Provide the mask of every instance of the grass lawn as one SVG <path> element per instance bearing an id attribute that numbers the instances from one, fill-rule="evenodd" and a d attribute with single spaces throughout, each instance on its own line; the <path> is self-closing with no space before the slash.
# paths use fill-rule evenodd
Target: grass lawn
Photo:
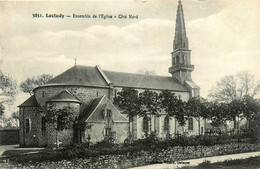
<path id="1" fill-rule="evenodd" d="M 197 166 L 193 167 L 189 166 L 182 167 L 179 169 L 259 169 L 260 167 L 260 156 L 256 156 L 258 157 L 251 157 L 246 159 L 228 160 L 223 162 L 211 163 L 208 161 L 206 161 L 202 163 Z"/>

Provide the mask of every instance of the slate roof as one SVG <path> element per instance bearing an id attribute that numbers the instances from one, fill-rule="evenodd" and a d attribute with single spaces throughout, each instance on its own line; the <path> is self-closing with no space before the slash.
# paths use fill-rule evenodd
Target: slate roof
<path id="1" fill-rule="evenodd" d="M 103 74 L 113 83 L 115 87 L 129 87 L 147 89 L 152 89 L 163 90 L 165 89 L 177 91 L 187 91 L 189 90 L 176 79 L 170 76 L 162 76 L 144 75 L 132 73 L 127 73 L 108 71 L 103 71 Z M 82 66 L 74 66 L 63 73 L 57 76 L 53 79 L 48 82 L 42 86 L 59 85 L 82 85 L 86 86 L 105 87 L 109 87 L 108 83 L 105 78 L 97 67 Z"/>
<path id="2" fill-rule="evenodd" d="M 66 71 L 55 77 L 51 80 L 46 83 L 46 85 L 51 84 L 75 85 L 79 85 L 96 86 L 107 87 L 107 83 L 106 82 L 99 72 L 96 67 L 82 66 L 77 66 L 74 66 Z"/>
<path id="3" fill-rule="evenodd" d="M 197 85 L 192 81 L 184 81 L 192 88 L 201 88 Z"/>
<path id="4" fill-rule="evenodd" d="M 25 101 L 20 105 L 17 107 L 38 107 L 39 106 L 36 100 L 35 95 L 32 96 Z"/>
<path id="5" fill-rule="evenodd" d="M 62 91 L 62 92 L 58 94 L 52 98 L 48 101 L 46 102 L 72 102 L 81 103 L 81 101 L 79 100 L 74 96 L 67 91 Z"/>
<path id="6" fill-rule="evenodd" d="M 104 96 L 102 97 L 96 98 L 91 104 L 79 118 L 80 119 L 79 123 L 88 122 L 103 122 L 104 120 L 104 119 L 102 111 L 107 108 L 110 108 L 108 109 L 112 110 L 112 120 L 115 122 L 128 122 L 128 121 L 118 110 L 106 96 Z"/>
<path id="7" fill-rule="evenodd" d="M 145 75 L 119 72 L 108 71 L 104 71 L 107 76 L 114 85 L 114 86 L 121 87 L 131 87 L 136 88 L 151 89 L 155 89 L 164 90 L 164 89 L 180 91 L 188 91 L 186 87 L 185 87 L 180 83 L 175 78 L 167 76 Z"/>

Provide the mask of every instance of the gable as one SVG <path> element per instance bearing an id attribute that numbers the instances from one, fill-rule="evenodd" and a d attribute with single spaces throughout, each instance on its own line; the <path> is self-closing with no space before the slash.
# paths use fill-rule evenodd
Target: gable
<path id="1" fill-rule="evenodd" d="M 103 122 L 104 120 L 104 110 L 108 110 L 108 109 L 112 111 L 112 116 L 111 118 L 113 122 L 128 122 L 128 119 L 123 116 L 120 112 L 105 95 L 103 97 L 95 99 L 91 104 L 89 108 L 85 111 L 81 117 L 80 122 Z"/>

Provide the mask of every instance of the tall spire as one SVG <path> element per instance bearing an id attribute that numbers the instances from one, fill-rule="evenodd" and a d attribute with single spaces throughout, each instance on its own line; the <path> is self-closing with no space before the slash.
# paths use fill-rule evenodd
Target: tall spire
<path id="1" fill-rule="evenodd" d="M 173 77 L 178 79 L 182 84 L 186 81 L 192 81 L 191 77 L 191 73 L 194 69 L 194 65 L 191 65 L 191 59 L 189 47 L 188 43 L 188 39 L 186 35 L 186 31 L 185 26 L 182 4 L 181 0 L 179 0 L 178 3 L 177 13 L 176 18 L 175 35 L 173 45 L 173 52 L 171 53 L 172 57 L 172 65 L 169 69 L 169 73 L 171 73 Z"/>
<path id="2" fill-rule="evenodd" d="M 185 27 L 184 16 L 183 11 L 182 4 L 181 0 L 178 1 L 178 6 L 176 18 L 175 35 L 173 47 L 174 51 L 175 50 L 182 48 L 184 49 L 188 49 L 188 39 L 186 35 L 186 31 Z"/>

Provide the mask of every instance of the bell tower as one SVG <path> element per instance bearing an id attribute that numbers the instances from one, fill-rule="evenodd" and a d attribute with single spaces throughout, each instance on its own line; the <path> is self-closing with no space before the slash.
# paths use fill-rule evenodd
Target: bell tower
<path id="1" fill-rule="evenodd" d="M 191 50 L 189 50 L 189 44 L 188 39 L 186 35 L 186 31 L 185 26 L 182 4 L 181 0 L 178 1 L 178 6 L 176 18 L 175 35 L 173 43 L 173 52 L 171 53 L 172 59 L 172 65 L 169 69 L 169 73 L 171 73 L 173 77 L 177 78 L 183 85 L 185 81 L 192 81 L 191 77 L 191 73 L 194 69 L 194 65 L 191 65 L 191 58 L 190 56 Z"/>

